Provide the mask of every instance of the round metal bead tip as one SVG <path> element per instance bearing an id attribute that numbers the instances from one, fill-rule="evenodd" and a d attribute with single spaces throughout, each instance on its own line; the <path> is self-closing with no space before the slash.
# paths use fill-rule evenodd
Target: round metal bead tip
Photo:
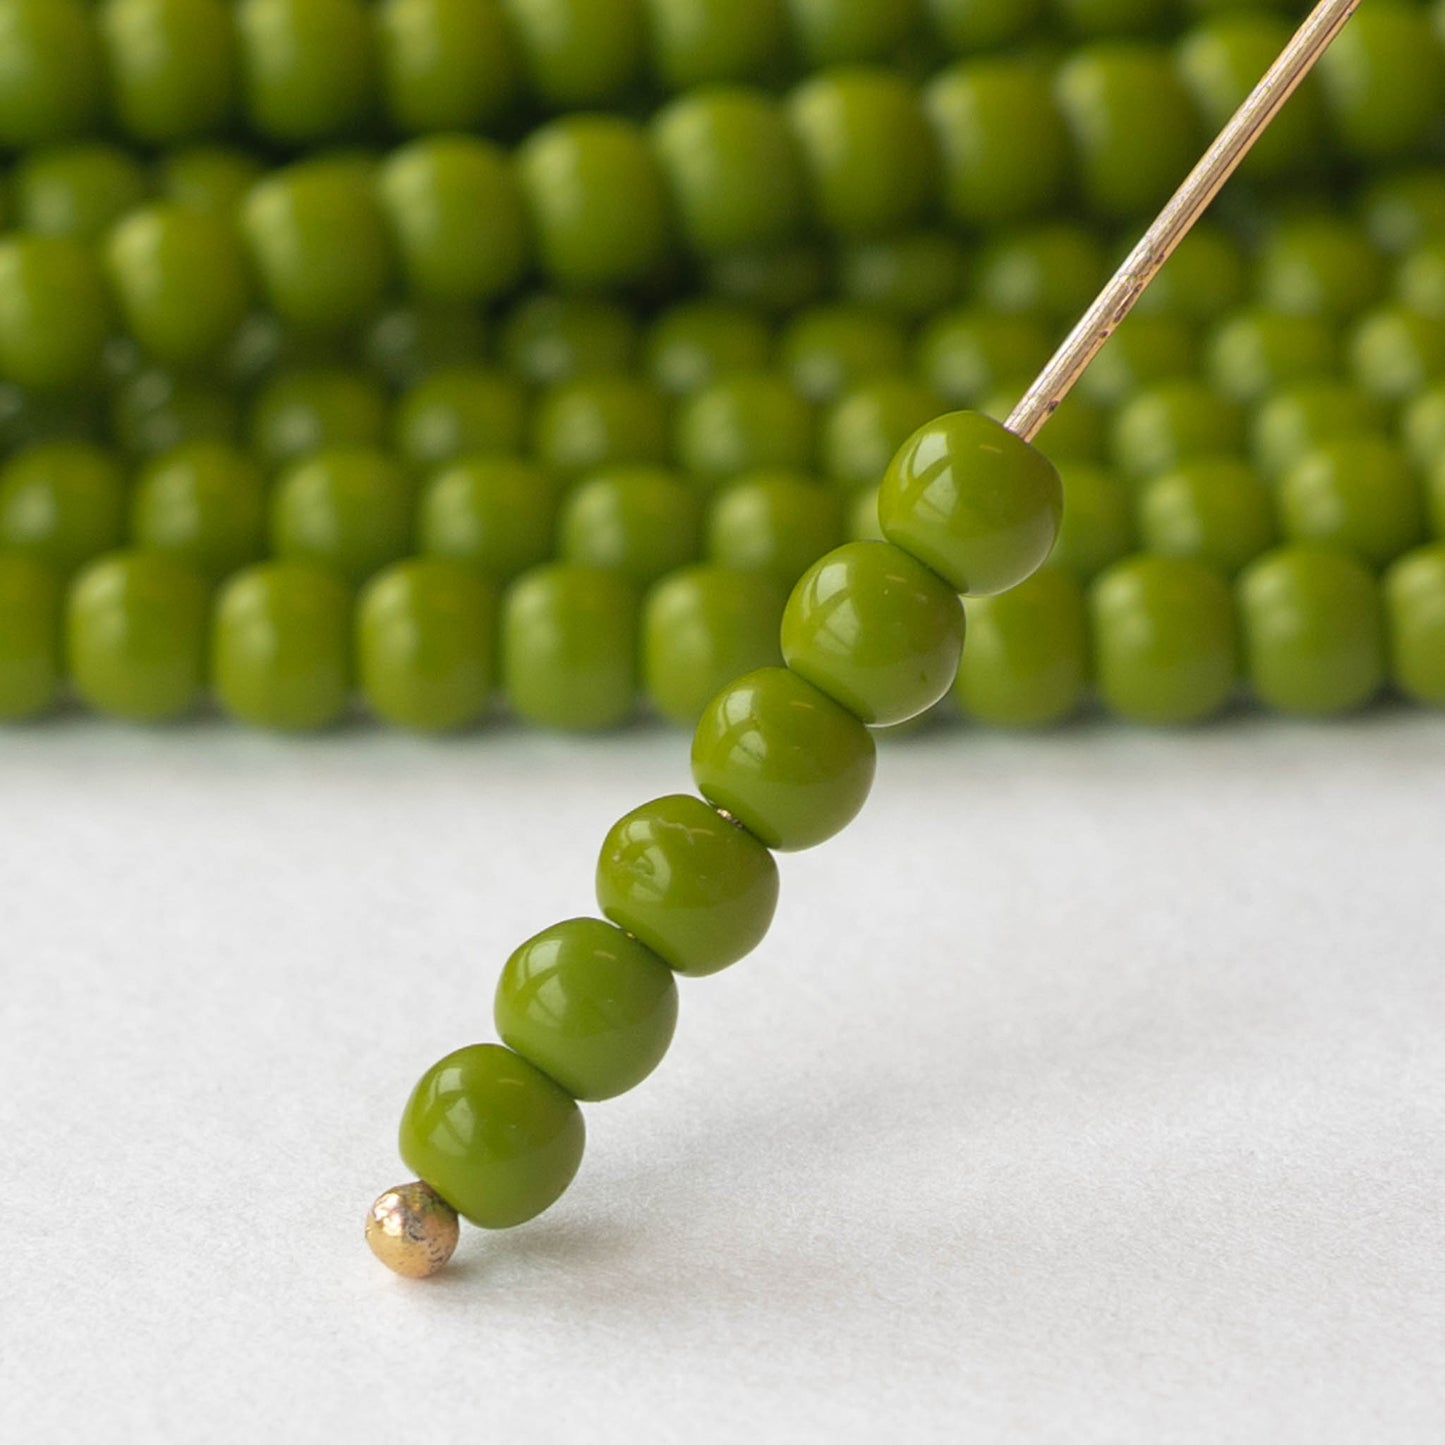
<path id="1" fill-rule="evenodd" d="M 388 1190 L 378 1197 L 368 1212 L 365 1224 L 365 1234 L 368 1245 L 379 1260 L 397 1274 L 411 1278 L 424 1278 L 435 1274 L 446 1265 L 456 1248 L 460 1235 L 458 1215 L 432 1188 L 421 1182 L 412 1182 Z"/>

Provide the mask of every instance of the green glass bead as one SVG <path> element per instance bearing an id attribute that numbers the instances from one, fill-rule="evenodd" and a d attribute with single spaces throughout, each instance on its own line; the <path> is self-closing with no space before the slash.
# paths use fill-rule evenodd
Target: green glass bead
<path id="1" fill-rule="evenodd" d="M 109 305 L 99 264 L 90 247 L 70 237 L 13 234 L 0 240 L 0 378 L 39 390 L 58 390 L 99 379 L 103 348 L 110 331 Z"/>
<path id="2" fill-rule="evenodd" d="M 1151 480 L 1140 494 L 1138 514 L 1140 540 L 1145 550 L 1163 555 L 1194 558 L 1231 577 L 1274 545 L 1278 536 L 1272 500 L 1264 481 L 1254 469 L 1240 459 L 1226 458 L 1198 458 Z"/>
<path id="3" fill-rule="evenodd" d="M 859 382 L 870 377 L 904 371 L 907 341 L 902 327 L 887 315 L 844 303 L 831 303 L 810 308 L 792 317 L 779 339 L 779 367 L 801 394 L 815 403 L 828 403 Z"/>
<path id="4" fill-rule="evenodd" d="M 1382 259 L 1362 228 L 1330 214 L 1317 214 L 1282 223 L 1265 239 L 1256 258 L 1256 285 L 1260 303 L 1276 312 L 1318 316 L 1343 321 L 1358 315 L 1378 300 L 1384 285 Z"/>
<path id="5" fill-rule="evenodd" d="M 954 412 L 927 423 L 906 442 L 885 472 L 877 504 L 884 537 L 926 564 L 961 594 L 992 595 L 1016 585 L 1042 565 L 1054 547 L 1063 511 L 1062 485 L 1056 469 L 1042 454 L 998 422 L 975 412 Z"/>
<path id="6" fill-rule="evenodd" d="M 0 553 L 0 721 L 11 722 L 33 718 L 49 710 L 56 698 L 60 686 L 61 618 L 62 590 L 57 575 L 35 560 L 16 552 Z"/>
<path id="7" fill-rule="evenodd" d="M 815 559 L 845 541 L 841 502 L 836 493 L 807 477 L 789 472 L 765 471 L 741 476 L 712 499 L 706 526 L 706 555 L 714 563 L 739 570 L 762 572 L 786 587 L 791 587 Z"/>
<path id="8" fill-rule="evenodd" d="M 767 668 L 747 674 L 723 690 L 708 705 L 698 725 L 692 745 L 692 771 L 699 790 L 709 802 L 725 811 L 771 849 L 794 852 L 816 846 L 841 831 L 859 813 L 871 789 L 876 763 L 875 739 L 857 718 L 795 673 L 783 668 Z"/>
<path id="9" fill-rule="evenodd" d="M 11 457 L 0 469 L 0 548 L 26 555 L 63 576 L 94 557 L 118 545 L 124 529 L 124 480 L 115 457 L 95 445 L 77 442 L 53 442 L 34 445 Z"/>
<path id="10" fill-rule="evenodd" d="M 1190 558 L 1141 555 L 1119 562 L 1095 580 L 1088 595 L 1098 691 L 1106 707 L 1120 718 L 1150 724 L 1181 724 L 1199 722 L 1219 712 L 1231 698 L 1240 667 L 1234 600 L 1229 585 L 1214 569 Z"/>
<path id="11" fill-rule="evenodd" d="M 1144 480 L 1201 456 L 1240 455 L 1245 449 L 1245 418 L 1241 407 L 1202 383 L 1183 379 L 1158 385 L 1138 394 L 1116 413 L 1111 446 L 1114 460 L 1122 474 L 1134 480 Z"/>
<path id="12" fill-rule="evenodd" d="M 399 457 L 417 467 L 430 470 L 464 457 L 519 453 L 526 435 L 527 397 L 521 385 L 507 373 L 483 366 L 456 366 L 436 369 L 410 387 L 397 404 L 392 427 L 393 442 Z"/>
<path id="13" fill-rule="evenodd" d="M 824 414 L 820 430 L 819 452 L 822 469 L 832 483 L 848 492 L 877 486 L 894 455 L 910 436 L 945 409 L 945 404 L 931 389 L 902 375 L 866 381 L 838 399 Z"/>
<path id="14" fill-rule="evenodd" d="M 1297 463 L 1281 480 L 1279 503 L 1282 531 L 1290 541 L 1329 544 L 1349 553 L 1370 567 L 1383 567 L 1425 538 L 1425 508 L 1421 485 L 1405 453 L 1386 437 L 1362 433 L 1329 441 Z"/>
<path id="15" fill-rule="evenodd" d="M 509 291 L 517 281 L 528 258 L 527 220 L 519 186 L 505 152 L 481 138 L 454 135 L 425 137 L 393 152 L 381 168 L 378 192 L 393 231 L 407 284 L 413 295 L 440 301 L 486 301 Z"/>
<path id="16" fill-rule="evenodd" d="M 1431 535 L 1445 539 L 1445 458 L 1437 458 L 1425 476 L 1425 504 Z"/>
<path id="17" fill-rule="evenodd" d="M 934 391 L 954 406 L 975 406 L 1002 385 L 1038 372 L 1055 349 L 1050 331 L 1034 317 L 1003 315 L 966 308 L 943 313 L 926 325 L 917 342 L 917 372 Z"/>
<path id="18" fill-rule="evenodd" d="M 0 0 L 0 146 L 17 150 L 92 132 L 105 94 L 102 58 L 89 7 L 77 0 Z"/>
<path id="19" fill-rule="evenodd" d="M 99 32 L 105 44 L 112 101 L 122 129 L 134 140 L 154 144 L 173 143 L 216 132 L 229 120 L 236 100 L 237 53 L 231 13 L 224 0 L 106 0 L 99 13 Z"/>
<path id="20" fill-rule="evenodd" d="M 975 292 L 978 303 L 988 310 L 1037 316 L 1051 322 L 1072 324 L 1085 310 L 1108 278 L 1110 266 L 1102 241 L 1091 229 L 1075 223 L 1054 222 L 995 237 L 984 246 L 975 263 Z"/>
<path id="21" fill-rule="evenodd" d="M 1055 725 L 1075 715 L 1082 706 L 1088 686 L 1090 649 L 1084 591 L 1076 576 L 1061 567 L 1045 567 L 1004 595 L 969 599 L 965 604 L 968 638 L 953 691 L 966 717 L 985 725 L 1010 728 L 1037 728 Z"/>
<path id="22" fill-rule="evenodd" d="M 733 87 L 712 87 L 691 92 L 664 108 L 651 123 L 652 136 L 687 246 L 694 251 L 712 256 L 743 248 L 776 246 L 796 239 L 808 217 L 806 182 L 801 155 L 782 105 L 767 94 Z"/>
<path id="23" fill-rule="evenodd" d="M 251 292 L 246 255 L 232 224 L 215 214 L 190 207 L 160 204 L 135 210 L 110 233 L 105 252 L 107 274 L 121 315 L 133 338 L 152 356 L 163 363 L 182 366 L 199 363 L 216 356 L 237 331 L 251 308 Z"/>
<path id="24" fill-rule="evenodd" d="M 1193 326 L 1175 314 L 1143 314 L 1135 313 L 1108 339 L 1078 383 L 1078 393 L 1088 401 L 1103 408 L 1118 408 L 1137 394 L 1165 381 L 1193 378 L 1198 368 L 1198 347 Z"/>
<path id="25" fill-rule="evenodd" d="M 1405 308 L 1435 318 L 1445 317 L 1445 243 L 1435 242 L 1413 250 L 1404 257 L 1396 274 L 1394 289 L 1396 297 Z"/>
<path id="26" fill-rule="evenodd" d="M 776 863 L 762 843 L 695 796 L 675 795 L 651 801 L 623 817 L 608 833 L 600 852 L 596 881 L 598 901 L 605 915 L 659 955 L 675 972 L 690 976 L 704 976 L 721 970 L 750 953 L 763 938 L 775 912 L 779 887 Z"/>
<path id="27" fill-rule="evenodd" d="M 523 720 L 545 727 L 584 731 L 613 728 L 629 720 L 636 704 L 638 597 L 634 584 L 618 574 L 566 562 L 540 566 L 516 580 L 503 602 L 501 661 L 504 690 L 512 711 Z"/>
<path id="28" fill-rule="evenodd" d="M 765 81 L 773 76 L 787 52 L 789 39 L 785 0 L 646 0 L 653 71 L 667 89 L 676 92 L 719 82 Z"/>
<path id="29" fill-rule="evenodd" d="M 419 547 L 423 552 L 469 564 L 498 582 L 507 582 L 551 558 L 558 505 L 556 485 L 532 462 L 506 457 L 465 457 L 435 473 L 422 495 L 417 518 Z"/>
<path id="30" fill-rule="evenodd" d="M 212 212 L 229 220 L 237 215 L 246 195 L 265 173 L 265 167 L 258 158 L 246 151 L 222 146 L 196 145 L 169 152 L 159 162 L 157 180 L 159 194 L 169 202 Z"/>
<path id="31" fill-rule="evenodd" d="M 290 731 L 312 731 L 335 723 L 348 709 L 352 675 L 351 598 L 346 586 L 330 571 L 296 562 L 274 561 L 251 567 L 229 578 L 217 597 L 211 641 L 212 677 L 218 703 L 232 717 L 248 725 Z"/>
<path id="32" fill-rule="evenodd" d="M 442 368 L 471 365 L 488 352 L 486 322 L 478 306 L 462 303 L 424 303 L 391 307 L 378 315 L 367 327 L 360 346 L 366 363 L 387 386 L 397 390 L 408 388 Z"/>
<path id="33" fill-rule="evenodd" d="M 411 487 L 398 465 L 386 453 L 363 447 L 329 447 L 293 464 L 279 479 L 271 498 L 269 531 L 273 552 L 280 558 L 328 567 L 355 587 L 384 566 L 406 554 L 411 544 L 413 495 Z"/>
<path id="34" fill-rule="evenodd" d="M 213 442 L 192 442 L 156 456 L 141 470 L 130 504 L 131 537 L 137 547 L 165 554 L 212 581 L 257 560 L 264 550 L 266 506 L 264 476 L 249 456 L 233 447 Z"/>
<path id="35" fill-rule="evenodd" d="M 772 358 L 772 333 L 765 320 L 749 308 L 723 301 L 701 300 L 678 303 L 660 314 L 648 330 L 645 345 L 644 371 L 657 387 L 672 395 L 688 395 L 729 374 L 765 369 Z"/>
<path id="36" fill-rule="evenodd" d="M 1133 317 L 1168 315 L 1189 322 L 1208 323 L 1245 301 L 1250 282 L 1250 271 L 1242 247 L 1234 236 L 1220 226 L 1205 222 L 1195 225 L 1138 300 Z"/>
<path id="37" fill-rule="evenodd" d="M 580 481 L 565 498 L 558 523 L 558 553 L 563 560 L 618 572 L 643 588 L 672 570 L 697 561 L 701 553 L 702 503 L 695 491 L 685 486 L 674 472 L 658 467 L 613 467 L 594 473 Z"/>
<path id="38" fill-rule="evenodd" d="M 772 578 L 761 572 L 738 571 L 715 564 L 680 569 L 661 580 L 646 594 L 641 629 L 644 688 L 655 711 L 675 724 L 692 727 L 713 697 L 732 680 L 756 668 L 780 665 L 779 630 L 787 592 Z"/>
<path id="39" fill-rule="evenodd" d="M 122 215 L 144 202 L 148 188 L 144 170 L 134 157 L 119 147 L 99 142 L 85 142 L 49 147 L 28 152 L 18 162 L 11 176 L 11 198 L 18 230 L 92 241 L 99 239 Z"/>
<path id="40" fill-rule="evenodd" d="M 869 63 L 888 63 L 894 60 L 914 35 L 920 22 L 921 0 L 787 0 L 793 32 L 805 64 L 811 69 Z"/>
<path id="41" fill-rule="evenodd" d="M 641 1083 L 660 1064 L 674 1033 L 678 1008 L 677 984 L 671 970 L 653 952 L 612 924 L 588 917 L 556 924 L 526 941 L 509 958 L 499 981 L 494 1008 L 495 1023 L 501 1040 L 581 1101 L 598 1101 L 616 1097 Z"/>
<path id="42" fill-rule="evenodd" d="M 591 375 L 604 375 L 632 370 L 638 344 L 637 327 L 629 312 L 620 305 L 594 298 L 557 296 L 543 293 L 527 298 L 511 311 L 500 334 L 500 353 L 508 368 L 527 383 L 544 386 Z"/>
<path id="43" fill-rule="evenodd" d="M 1360 217 L 1374 245 L 1389 256 L 1403 254 L 1421 245 L 1445 239 L 1445 177 L 1434 165 L 1398 172 L 1386 173 L 1365 186 L 1359 201 Z"/>
<path id="44" fill-rule="evenodd" d="M 939 39 L 952 53 L 970 55 L 1027 37 L 1039 22 L 1048 0 L 924 0 L 929 24 Z"/>
<path id="45" fill-rule="evenodd" d="M 315 160 L 274 172 L 251 191 L 243 206 L 241 220 L 256 270 L 270 305 L 283 321 L 305 330 L 335 330 L 360 320 L 376 309 L 392 275 L 391 245 L 383 215 L 371 185 L 342 163 Z"/>
<path id="46" fill-rule="evenodd" d="M 1436 707 L 1445 705 L 1445 544 L 1437 543 L 1415 550 L 1397 561 L 1386 575 L 1383 592 L 1389 620 L 1391 675 L 1396 686 L 1413 701 Z"/>
<path id="47" fill-rule="evenodd" d="M 245 107 L 251 128 L 266 138 L 285 144 L 302 144 L 348 135 L 368 113 L 374 92 L 371 18 L 360 0 L 240 0 L 234 11 L 240 50 Z"/>
<path id="48" fill-rule="evenodd" d="M 1205 376 L 1222 395 L 1244 403 L 1262 402 L 1281 389 L 1306 381 L 1327 378 L 1337 370 L 1337 338 L 1331 322 L 1318 316 L 1272 313 L 1256 307 L 1221 320 L 1204 347 Z"/>
<path id="49" fill-rule="evenodd" d="M 1431 317 L 1401 307 L 1385 306 L 1368 313 L 1357 326 L 1349 342 L 1350 368 L 1356 383 L 1367 392 L 1386 401 L 1405 401 L 1445 375 L 1445 317 Z"/>
<path id="50" fill-rule="evenodd" d="M 112 398 L 110 431 L 119 448 L 135 457 L 151 457 L 188 443 L 206 441 L 229 445 L 239 443 L 243 429 L 239 400 L 235 392 L 218 382 L 196 374 L 178 374 L 159 368 L 147 368 L 115 391 Z"/>
<path id="51" fill-rule="evenodd" d="M 1380 591 L 1374 578 L 1361 564 L 1341 552 L 1310 545 L 1282 547 L 1253 564 L 1241 577 L 1239 595 L 1249 679 L 1255 697 L 1265 706 L 1281 712 L 1313 716 L 1329 716 L 1354 710 L 1372 699 L 1384 684 L 1386 648 Z"/>
<path id="52" fill-rule="evenodd" d="M 885 69 L 850 67 L 831 70 L 802 83 L 789 98 L 789 111 L 809 178 L 816 218 L 828 230 L 844 236 L 885 235 L 913 225 L 924 216 L 937 183 L 938 167 L 934 137 L 913 86 L 904 77 Z"/>
<path id="53" fill-rule="evenodd" d="M 516 165 L 534 228 L 538 260 L 552 283 L 572 289 L 587 290 L 628 285 L 645 280 L 667 256 L 671 241 L 669 204 L 662 171 L 640 127 L 616 115 L 567 116 L 535 130 L 516 152 Z"/>
<path id="54" fill-rule="evenodd" d="M 502 0 L 518 44 L 531 94 L 550 107 L 573 109 L 614 104 L 627 98 L 641 69 L 645 47 L 645 24 L 641 0 Z"/>
<path id="55" fill-rule="evenodd" d="M 819 247 L 810 241 L 791 245 L 747 248 L 707 259 L 705 270 L 706 287 L 717 296 L 777 316 L 784 316 L 816 300 L 829 289 L 828 263 Z"/>
<path id="56" fill-rule="evenodd" d="M 942 231 L 922 230 L 885 238 L 865 238 L 845 243 L 836 260 L 836 283 L 843 296 L 856 304 L 866 305 L 909 323 L 923 320 L 955 303 L 963 290 L 966 262 L 960 241 Z"/>
<path id="57" fill-rule="evenodd" d="M 912 555 L 889 543 L 853 542 L 821 558 L 800 580 L 786 604 L 781 631 L 781 650 L 788 665 L 870 726 L 888 726 L 918 716 L 946 694 L 956 675 L 964 634 L 963 609 L 954 591 Z"/>
<path id="58" fill-rule="evenodd" d="M 477 1044 L 453 1052 L 431 1067 L 418 1083 L 405 1106 L 398 1144 L 404 1164 L 471 1223 L 487 1229 L 509 1228 L 534 1218 L 556 1202 L 575 1176 L 584 1150 L 585 1128 L 580 1109 L 560 1085 L 511 1050 L 492 1044 Z"/>
<path id="59" fill-rule="evenodd" d="M 441 558 L 408 558 L 373 576 L 358 598 L 355 641 L 358 678 L 365 701 L 375 715 L 392 725 L 426 732 L 449 731 L 474 722 L 486 708 L 494 670 L 493 652 L 497 605 L 493 589 L 473 570 Z"/>
<path id="60" fill-rule="evenodd" d="M 416 135 L 486 129 L 508 109 L 520 85 L 520 61 L 505 14 L 496 0 L 381 0 L 376 9 L 381 90 L 387 117 L 396 131 Z"/>
<path id="61" fill-rule="evenodd" d="M 1057 205 L 1068 187 L 1073 160 L 1063 118 L 1055 102 L 1048 71 L 1026 58 L 971 60 L 945 70 L 924 88 L 924 104 L 941 152 L 942 204 L 953 223 L 966 228 L 990 228 L 1047 213 Z"/>
<path id="62" fill-rule="evenodd" d="M 307 367 L 280 371 L 260 389 L 253 401 L 248 426 L 249 446 L 264 466 L 278 467 L 329 446 L 379 446 L 387 435 L 388 407 L 384 391 L 372 378 L 359 371 L 337 367 Z"/>
<path id="63" fill-rule="evenodd" d="M 673 450 L 679 465 L 707 490 L 750 471 L 764 469 L 807 470 L 812 462 L 815 422 L 813 407 L 781 377 L 764 373 L 727 376 L 680 402 L 675 418 Z"/>
<path id="64" fill-rule="evenodd" d="M 202 577 L 176 560 L 157 553 L 135 552 L 108 555 L 90 564 L 71 582 L 66 611 L 66 656 L 71 681 L 83 703 L 97 711 L 130 721 L 153 722 L 173 719 L 191 711 L 203 693 L 210 592 Z"/>
<path id="65" fill-rule="evenodd" d="M 1445 87 L 1445 58 L 1428 13 L 1417 5 L 1388 0 L 1366 8 L 1341 34 L 1322 57 L 1317 71 L 1337 140 L 1347 154 L 1366 161 L 1410 155 L 1420 147 L 1438 121 L 1440 95 Z"/>
<path id="66" fill-rule="evenodd" d="M 629 464 L 663 464 L 668 460 L 670 448 L 670 410 L 667 398 L 645 381 L 626 376 L 600 377 L 581 378 L 552 388 L 539 398 L 531 421 L 531 451 L 539 462 L 558 477 L 573 478 L 606 466 Z"/>
<path id="67" fill-rule="evenodd" d="M 1379 431 L 1386 420 L 1380 401 L 1345 383 L 1318 380 L 1278 392 L 1259 407 L 1252 422 L 1250 454 L 1264 475 L 1276 483 L 1306 456 L 1328 442 L 1357 433 Z M 1442 411 L 1442 438 L 1445 438 L 1445 411 Z"/>
<path id="68" fill-rule="evenodd" d="M 1440 382 L 1415 396 L 1400 412 L 1400 432 L 1401 440 L 1413 462 L 1422 472 L 1430 470 L 1445 452 L 1445 382 Z M 1374 420 L 1377 429 L 1380 420 L 1377 416 Z"/>
<path id="69" fill-rule="evenodd" d="M 1067 570 L 1085 584 L 1134 550 L 1136 540 L 1130 491 L 1114 472 L 1101 466 L 1065 462 L 1060 468 L 1064 503 L 1059 535 L 1049 562 Z"/>

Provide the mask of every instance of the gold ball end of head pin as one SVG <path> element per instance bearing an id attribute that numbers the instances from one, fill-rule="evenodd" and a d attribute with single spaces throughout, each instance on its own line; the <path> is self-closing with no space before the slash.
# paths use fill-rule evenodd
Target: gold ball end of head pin
<path id="1" fill-rule="evenodd" d="M 426 1184 L 415 1181 L 386 1191 L 370 1206 L 365 1223 L 365 1238 L 378 1259 L 396 1274 L 411 1278 L 425 1278 L 441 1270 L 450 1259 L 459 1241 L 459 1222 L 457 1213 Z"/>

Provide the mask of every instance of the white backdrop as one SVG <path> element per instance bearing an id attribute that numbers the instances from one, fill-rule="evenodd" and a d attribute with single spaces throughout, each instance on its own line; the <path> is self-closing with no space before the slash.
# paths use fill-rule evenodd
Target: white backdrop
<path id="1" fill-rule="evenodd" d="M 670 1058 L 635 1094 L 588 1110 L 589 1154 L 570 1194 L 541 1220 L 503 1236 L 469 1231 L 448 1275 L 419 1285 L 391 1278 L 366 1252 L 359 1223 L 372 1196 L 402 1179 L 393 1130 L 411 1082 L 441 1052 L 490 1035 L 490 991 L 509 948 L 554 919 L 590 911 L 594 853 L 609 822 L 645 797 L 686 788 L 685 738 L 663 731 L 588 742 L 503 731 L 437 744 L 361 730 L 301 743 L 210 727 L 148 733 L 78 721 L 0 734 L 0 1122 L 7 1202 L 0 1298 L 0 1437 L 8 1441 L 475 1440 L 1232 1442 L 1439 1445 L 1445 1416 L 1445 718 L 1388 710 L 1317 728 L 1248 717 L 1177 735 L 1091 724 L 1043 739 L 941 731 L 886 745 L 873 802 L 847 835 L 785 863 L 780 918 L 761 951 L 721 977 L 684 982 L 682 1022 Z"/>

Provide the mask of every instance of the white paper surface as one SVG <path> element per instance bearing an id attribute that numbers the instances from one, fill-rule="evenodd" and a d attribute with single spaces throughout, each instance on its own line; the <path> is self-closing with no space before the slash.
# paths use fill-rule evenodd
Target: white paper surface
<path id="1" fill-rule="evenodd" d="M 373 1195 L 406 1177 L 393 1148 L 398 1112 L 416 1075 L 444 1051 L 490 1035 L 490 992 L 508 950 L 554 919 L 589 912 L 595 850 L 612 819 L 647 797 L 688 787 L 685 737 L 656 731 L 590 742 L 505 731 L 439 744 L 363 731 L 298 743 L 208 726 L 152 734 L 79 721 L 0 734 L 0 1121 L 7 1201 L 0 1321 L 0 1441 L 989 1441 L 1438 1445 L 1445 1428 L 1445 717 L 1389 711 L 1318 728 L 1250 718 L 1173 736 L 1095 725 L 1040 739 L 945 731 L 887 745 L 865 817 L 831 845 L 784 861 L 781 913 L 765 947 L 724 976 L 684 983 L 680 1033 L 662 1069 L 631 1096 L 588 1109 L 589 1153 L 572 1191 L 542 1220 L 504 1235 L 469 1232 L 448 1275 L 420 1285 L 391 1278 L 364 1249 L 359 1224 Z"/>

